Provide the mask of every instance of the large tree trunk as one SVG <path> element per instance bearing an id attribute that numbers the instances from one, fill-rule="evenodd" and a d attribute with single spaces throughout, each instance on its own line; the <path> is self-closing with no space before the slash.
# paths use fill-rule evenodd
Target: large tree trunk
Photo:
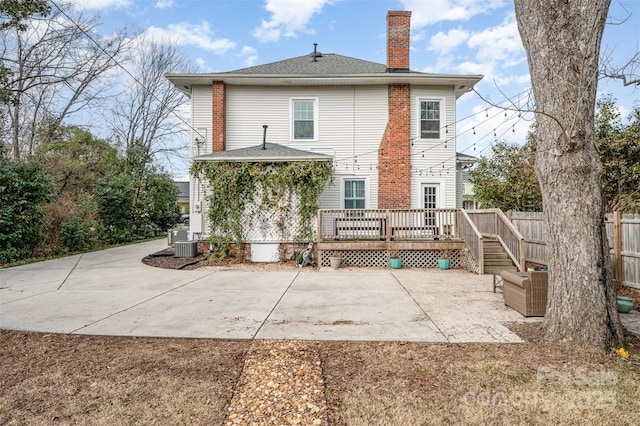
<path id="1" fill-rule="evenodd" d="M 547 312 L 544 321 L 545 334 L 548 339 L 568 341 L 583 347 L 607 350 L 622 343 L 623 334 L 616 306 L 616 288 L 612 275 L 604 221 L 604 208 L 602 188 L 602 166 L 595 142 L 594 127 L 594 115 L 598 73 L 598 61 L 601 39 L 610 0 L 514 0 L 519 30 L 528 58 L 535 102 L 537 129 L 536 173 L 540 182 L 547 235 L 549 266 L 549 287 Z"/>

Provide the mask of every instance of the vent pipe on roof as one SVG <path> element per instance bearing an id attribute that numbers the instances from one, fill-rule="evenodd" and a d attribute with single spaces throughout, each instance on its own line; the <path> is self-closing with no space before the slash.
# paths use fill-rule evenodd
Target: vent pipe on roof
<path id="1" fill-rule="evenodd" d="M 314 44 L 313 61 L 316 62 L 317 62 L 317 45 L 319 44 L 315 43 Z"/>
<path id="2" fill-rule="evenodd" d="M 266 134 L 268 126 L 267 125 L 263 125 L 263 139 L 262 150 L 266 150 Z"/>

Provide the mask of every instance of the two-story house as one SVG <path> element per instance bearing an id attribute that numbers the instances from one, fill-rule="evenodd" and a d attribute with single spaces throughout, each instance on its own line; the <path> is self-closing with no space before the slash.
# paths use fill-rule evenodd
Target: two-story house
<path id="1" fill-rule="evenodd" d="M 387 17 L 387 64 L 382 64 L 335 54 L 320 53 L 316 45 L 310 54 L 267 64 L 222 73 L 170 74 L 166 77 L 179 89 L 191 98 L 192 130 L 192 158 L 199 161 L 218 161 L 225 159 L 236 161 L 267 161 L 326 160 L 334 162 L 333 184 L 326 186 L 319 200 L 320 209 L 366 208 L 371 209 L 441 208 L 462 207 L 461 182 L 457 177 L 456 154 L 456 100 L 481 80 L 482 75 L 453 75 L 416 72 L 410 69 L 410 11 L 389 11 Z M 208 233 L 206 183 L 192 177 L 191 192 L 191 227 L 195 238 L 206 237 Z M 253 237 L 255 243 L 270 237 Z"/>

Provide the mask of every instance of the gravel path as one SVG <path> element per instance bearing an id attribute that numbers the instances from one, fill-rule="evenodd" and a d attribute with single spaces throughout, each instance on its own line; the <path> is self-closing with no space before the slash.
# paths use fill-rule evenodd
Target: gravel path
<path id="1" fill-rule="evenodd" d="M 319 354 L 313 343 L 298 341 L 284 341 L 262 340 L 253 342 L 246 356 L 242 374 L 228 410 L 225 426 L 244 425 L 327 425 L 327 412 L 321 366 Z"/>

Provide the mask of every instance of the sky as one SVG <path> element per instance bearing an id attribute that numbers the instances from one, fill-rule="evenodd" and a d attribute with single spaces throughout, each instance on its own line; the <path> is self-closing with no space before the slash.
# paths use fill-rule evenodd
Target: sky
<path id="1" fill-rule="evenodd" d="M 476 87 L 477 93 L 464 94 L 457 102 L 458 134 L 457 151 L 476 156 L 489 155 L 491 144 L 498 139 L 523 143 L 532 121 L 532 115 L 504 111 L 489 104 L 526 106 L 530 83 L 526 55 L 519 36 L 512 0 L 128 0 L 71 0 L 88 13 L 99 13 L 102 24 L 97 29 L 106 35 L 124 26 L 143 32 L 145 36 L 179 45 L 199 72 L 224 72 L 286 59 L 311 53 L 316 42 L 320 52 L 337 54 L 386 64 L 386 15 L 389 10 L 411 10 L 411 69 L 415 71 L 444 74 L 483 74 L 484 78 Z M 602 51 L 613 65 L 624 65 L 640 48 L 640 0 L 612 0 L 602 43 Z M 599 82 L 599 94 L 612 94 L 617 100 L 622 116 L 626 117 L 640 98 L 640 87 L 624 86 L 621 80 L 604 79 Z M 186 172 L 189 166 L 185 163 L 176 172 Z"/>

